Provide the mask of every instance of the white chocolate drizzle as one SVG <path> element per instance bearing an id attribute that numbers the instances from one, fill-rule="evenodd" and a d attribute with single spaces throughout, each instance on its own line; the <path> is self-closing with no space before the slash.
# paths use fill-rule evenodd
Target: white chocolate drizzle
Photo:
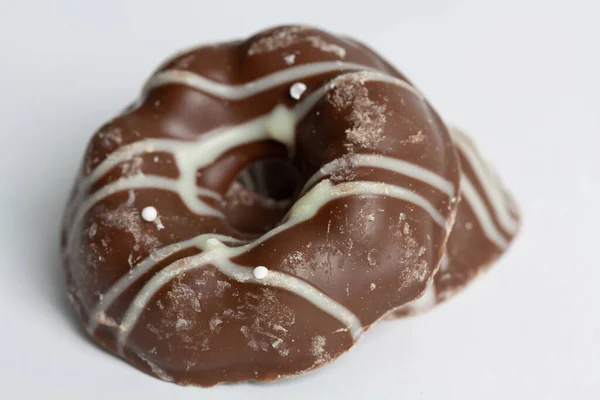
<path id="1" fill-rule="evenodd" d="M 385 156 L 370 154 L 355 154 L 345 158 L 338 158 L 325 165 L 314 175 L 309 180 L 304 187 L 303 192 L 314 185 L 318 180 L 339 170 L 345 163 L 349 163 L 354 167 L 367 167 L 378 168 L 398 173 L 423 182 L 441 191 L 451 197 L 456 196 L 456 190 L 454 186 L 451 182 L 437 174 L 420 166 L 403 160 Z"/>
<path id="2" fill-rule="evenodd" d="M 181 84 L 213 96 L 229 100 L 241 100 L 261 93 L 286 83 L 293 82 L 305 78 L 329 72 L 358 70 L 359 71 L 377 71 L 372 68 L 364 65 L 339 61 L 330 61 L 326 62 L 318 62 L 300 65 L 284 69 L 262 77 L 253 81 L 238 85 L 233 85 L 216 82 L 190 71 L 182 70 L 168 70 L 160 72 L 150 78 L 144 88 L 144 92 L 148 92 L 154 88 L 169 84 Z"/>
<path id="3" fill-rule="evenodd" d="M 334 186 L 329 180 L 324 180 L 311 189 L 293 205 L 284 223 L 268 232 L 254 241 L 238 247 L 230 247 L 221 243 L 216 235 L 206 234 L 195 240 L 195 245 L 205 251 L 199 255 L 189 257 L 176 261 L 159 272 L 143 287 L 125 314 L 119 328 L 119 342 L 122 349 L 128 335 L 153 295 L 172 279 L 182 273 L 210 264 L 229 277 L 241 282 L 251 281 L 282 288 L 297 294 L 345 324 L 355 339 L 362 333 L 362 323 L 352 312 L 311 285 L 293 276 L 271 269 L 265 278 L 258 280 L 254 277 L 252 268 L 233 263 L 231 259 L 248 251 L 280 233 L 289 229 L 296 225 L 313 217 L 321 207 L 335 199 L 349 196 L 362 195 L 369 196 L 376 195 L 398 198 L 412 203 L 426 210 L 438 224 L 446 229 L 446 221 L 431 203 L 410 190 L 387 184 L 371 182 L 346 182 Z M 96 308 L 95 316 L 103 315 L 110 302 L 117 298 L 119 293 L 135 280 L 122 279 L 123 283 L 118 282 L 120 288 L 106 297 L 110 301 Z M 144 271 L 135 272 L 136 277 L 140 276 L 155 265 L 144 260 Z"/>
<path id="4" fill-rule="evenodd" d="M 193 246 L 200 249 L 205 248 L 209 249 L 215 245 L 215 241 L 220 246 L 222 242 L 241 243 L 238 239 L 227 236 L 215 234 L 203 234 L 193 238 L 172 244 L 161 248 L 155 251 L 149 256 L 133 267 L 133 269 L 116 281 L 107 292 L 103 294 L 94 309 L 90 314 L 90 319 L 87 328 L 90 333 L 94 332 L 108 309 L 120 295 L 145 274 L 163 260 L 179 251 Z"/>
<path id="5" fill-rule="evenodd" d="M 511 235 L 515 234 L 518 228 L 518 220 L 512 216 L 507 205 L 507 201 L 501 185 L 489 165 L 480 154 L 474 145 L 471 138 L 464 132 L 453 126 L 448 127 L 454 142 L 469 161 L 470 165 L 474 172 L 492 206 L 492 210 L 497 217 L 502 228 Z"/>
<path id="6" fill-rule="evenodd" d="M 492 217 L 492 213 L 497 217 L 503 229 L 512 236 L 518 228 L 518 221 L 511 215 L 509 210 L 510 204 L 508 198 L 504 196 L 501 184 L 493 174 L 490 167 L 480 154 L 466 133 L 453 126 L 447 126 L 454 142 L 462 153 L 467 159 L 484 194 L 489 200 L 492 206 L 490 210 L 471 181 L 463 172 L 461 176 L 461 191 L 465 199 L 470 205 L 484 233 L 488 239 L 501 249 L 507 248 L 508 242 L 507 238 L 497 227 Z"/>
<path id="7" fill-rule="evenodd" d="M 463 175 L 461 178 L 461 190 L 466 200 L 470 205 L 481 227 L 488 239 L 502 249 L 507 246 L 507 241 L 497 229 L 485 204 L 470 180 Z"/>
<path id="8" fill-rule="evenodd" d="M 133 177 L 123 178 L 105 187 L 84 201 L 72 222 L 69 231 L 75 226 L 93 205 L 113 193 L 123 190 L 137 188 L 151 188 L 171 190 L 177 193 L 188 208 L 199 215 L 222 217 L 222 213 L 213 209 L 197 197 L 201 195 L 219 199 L 218 194 L 208 189 L 198 189 L 196 185 L 196 171 L 211 164 L 220 156 L 235 147 L 266 139 L 272 139 L 284 144 L 293 151 L 295 126 L 324 95 L 329 90 L 341 82 L 351 79 L 359 79 L 363 81 L 388 82 L 406 89 L 422 99 L 422 95 L 406 82 L 379 72 L 366 72 L 362 71 L 340 75 L 312 93 L 291 110 L 281 105 L 275 107 L 269 114 L 257 117 L 245 123 L 225 129 L 218 129 L 204 135 L 201 139 L 191 142 L 169 139 L 146 139 L 123 146 L 108 156 L 88 175 L 79 184 L 78 196 L 71 204 L 79 204 L 95 181 L 119 164 L 130 159 L 136 154 L 159 151 L 172 153 L 181 175 L 176 179 L 147 175 L 137 175 Z"/>
<path id="9" fill-rule="evenodd" d="M 210 189 L 196 187 L 196 171 L 211 164 L 223 154 L 241 145 L 271 138 L 286 145 L 293 152 L 296 125 L 330 89 L 349 80 L 384 82 L 394 84 L 423 100 L 423 96 L 412 86 L 404 81 L 360 65 L 340 62 L 323 62 L 303 65 L 283 70 L 242 85 L 228 85 L 214 82 L 188 71 L 163 71 L 152 77 L 146 86 L 146 91 L 161 85 L 182 84 L 209 94 L 227 99 L 237 100 L 249 97 L 287 82 L 330 71 L 358 69 L 363 71 L 340 75 L 302 99 L 295 107 L 289 109 L 281 105 L 276 107 L 269 113 L 233 127 L 218 129 L 203 135 L 199 140 L 191 142 L 169 139 L 146 139 L 122 147 L 110 155 L 80 182 L 76 199 L 84 199 L 80 204 L 71 225 L 71 231 L 96 203 L 117 192 L 135 189 L 162 189 L 177 193 L 188 208 L 198 215 L 222 217 L 221 213 L 202 201 L 199 196 L 217 199 L 221 196 Z M 344 324 L 356 340 L 363 330 L 360 320 L 348 309 L 307 282 L 277 270 L 277 266 L 269 266 L 267 274 L 258 280 L 252 267 L 235 264 L 232 259 L 301 222 L 312 218 L 322 206 L 335 199 L 350 196 L 382 196 L 400 199 L 423 209 L 442 228 L 448 230 L 449 221 L 425 198 L 406 188 L 378 182 L 346 182 L 334 185 L 327 179 L 313 185 L 340 165 L 337 160 L 325 166 L 310 179 L 306 187 L 312 186 L 292 207 L 283 223 L 254 241 L 245 244 L 230 237 L 214 234 L 202 234 L 197 237 L 167 246 L 154 252 L 117 281 L 101 298 L 91 315 L 88 330 L 92 333 L 104 319 L 106 311 L 123 292 L 160 262 L 181 249 L 195 245 L 202 253 L 175 261 L 158 272 L 147 282 L 134 299 L 120 322 L 118 332 L 118 350 L 122 353 L 128 336 L 153 295 L 175 277 L 187 271 L 211 265 L 230 278 L 242 282 L 250 282 L 284 289 L 305 299 Z M 88 191 L 96 181 L 113 168 L 137 154 L 158 151 L 172 152 L 179 174 L 177 179 L 141 174 L 120 179 L 89 195 Z M 387 169 L 423 181 L 452 197 L 455 192 L 454 185 L 440 176 L 417 165 L 388 157 L 355 155 L 352 160 L 358 165 Z M 229 242 L 233 247 L 222 242 Z"/>
<path id="10" fill-rule="evenodd" d="M 90 196 L 79 205 L 78 211 L 71 225 L 77 224 L 88 211 L 96 204 L 102 200 L 116 193 L 134 189 L 159 189 L 171 191 L 178 193 L 188 208 L 193 212 L 199 215 L 218 216 L 222 216 L 221 212 L 211 207 L 197 197 L 200 196 L 211 198 L 218 200 L 221 198 L 219 194 L 211 190 L 201 187 L 186 185 L 180 180 L 159 176 L 138 174 L 134 176 L 120 179 L 105 186 Z"/>

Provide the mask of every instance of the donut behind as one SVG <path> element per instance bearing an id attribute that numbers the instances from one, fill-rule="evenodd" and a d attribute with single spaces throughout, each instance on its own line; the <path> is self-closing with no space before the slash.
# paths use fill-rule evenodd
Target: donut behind
<path id="1" fill-rule="evenodd" d="M 439 269 L 434 278 L 433 282 L 419 298 L 395 310 L 389 315 L 390 319 L 421 313 L 452 297 L 489 269 L 492 263 L 506 251 L 518 232 L 521 217 L 514 200 L 504 187 L 491 166 L 481 155 L 472 138 L 455 126 L 448 126 L 454 141 L 461 161 L 461 200 L 459 204 L 455 221 Z"/>

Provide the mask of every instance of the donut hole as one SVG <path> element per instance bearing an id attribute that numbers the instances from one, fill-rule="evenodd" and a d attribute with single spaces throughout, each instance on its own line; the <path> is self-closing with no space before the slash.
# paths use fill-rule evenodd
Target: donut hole
<path id="1" fill-rule="evenodd" d="M 242 170 L 238 177 L 237 181 L 246 189 L 256 193 L 264 198 L 278 201 L 289 200 L 296 194 L 299 189 L 300 181 L 300 176 L 292 164 L 284 160 L 278 159 L 270 159 L 266 160 L 260 160 L 252 163 Z"/>
<path id="2" fill-rule="evenodd" d="M 294 199 L 300 189 L 300 177 L 297 171 L 290 163 L 280 159 L 268 159 L 251 163 L 242 170 L 225 195 L 222 209 L 230 226 L 239 231 L 246 234 L 263 234 L 279 224 L 291 206 Z"/>

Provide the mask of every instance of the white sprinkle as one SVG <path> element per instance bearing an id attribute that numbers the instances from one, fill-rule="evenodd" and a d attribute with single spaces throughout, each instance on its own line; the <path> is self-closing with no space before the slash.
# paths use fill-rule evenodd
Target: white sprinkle
<path id="1" fill-rule="evenodd" d="M 294 64 L 296 55 L 295 54 L 292 54 L 284 56 L 284 59 L 287 65 L 290 65 Z"/>
<path id="2" fill-rule="evenodd" d="M 307 88 L 305 84 L 301 82 L 295 82 L 290 88 L 290 96 L 296 100 L 299 100 L 304 92 L 305 92 Z"/>
<path id="3" fill-rule="evenodd" d="M 142 210 L 141 215 L 144 220 L 148 222 L 152 222 L 156 220 L 158 213 L 155 207 L 149 206 L 147 207 L 146 207 Z"/>
<path id="4" fill-rule="evenodd" d="M 376 288 L 376 284 L 375 283 L 371 283 L 370 286 L 370 290 L 372 291 Z"/>
<path id="5" fill-rule="evenodd" d="M 450 202 L 448 206 L 448 210 L 450 211 L 451 210 L 453 206 L 458 200 L 456 197 L 452 197 L 450 200 Z"/>
<path id="6" fill-rule="evenodd" d="M 262 266 L 259 266 L 255 268 L 254 267 L 253 274 L 256 279 L 264 279 L 267 275 L 269 271 L 266 267 Z"/>

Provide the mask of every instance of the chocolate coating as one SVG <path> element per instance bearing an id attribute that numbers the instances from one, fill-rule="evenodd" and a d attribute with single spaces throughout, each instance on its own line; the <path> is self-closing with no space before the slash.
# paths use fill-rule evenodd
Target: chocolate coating
<path id="1" fill-rule="evenodd" d="M 308 27 L 284 26 L 262 32 L 246 40 L 196 48 L 167 60 L 148 81 L 141 99 L 100 129 L 91 139 L 64 219 L 63 252 L 71 300 L 89 334 L 104 347 L 150 375 L 175 383 L 208 386 L 223 382 L 262 381 L 297 375 L 333 360 L 351 347 L 374 322 L 421 296 L 438 269 L 459 205 L 461 162 L 445 123 L 417 90 L 387 62 L 362 44 Z M 140 211 L 152 205 L 159 213 L 155 221 L 144 221 Z M 278 159 L 280 167 L 262 168 L 255 163 Z M 290 93 L 290 87 L 299 81 L 307 87 L 303 93 Z M 254 272 L 259 266 L 268 268 L 265 277 Z"/>
<path id="2" fill-rule="evenodd" d="M 504 253 L 518 232 L 520 221 L 520 214 L 517 206 L 489 165 L 481 156 L 473 141 L 456 127 L 449 127 L 457 144 L 463 178 L 461 199 L 459 203 L 455 222 L 447 243 L 444 257 L 432 283 L 421 297 L 401 307 L 390 314 L 391 319 L 424 312 L 455 295 L 488 269 L 494 261 Z M 502 213 L 505 217 L 505 223 L 499 218 Z M 499 212 L 495 207 L 499 207 L 503 211 Z M 495 192 L 495 201 L 491 200 Z M 481 222 L 487 220 L 487 224 Z"/>

